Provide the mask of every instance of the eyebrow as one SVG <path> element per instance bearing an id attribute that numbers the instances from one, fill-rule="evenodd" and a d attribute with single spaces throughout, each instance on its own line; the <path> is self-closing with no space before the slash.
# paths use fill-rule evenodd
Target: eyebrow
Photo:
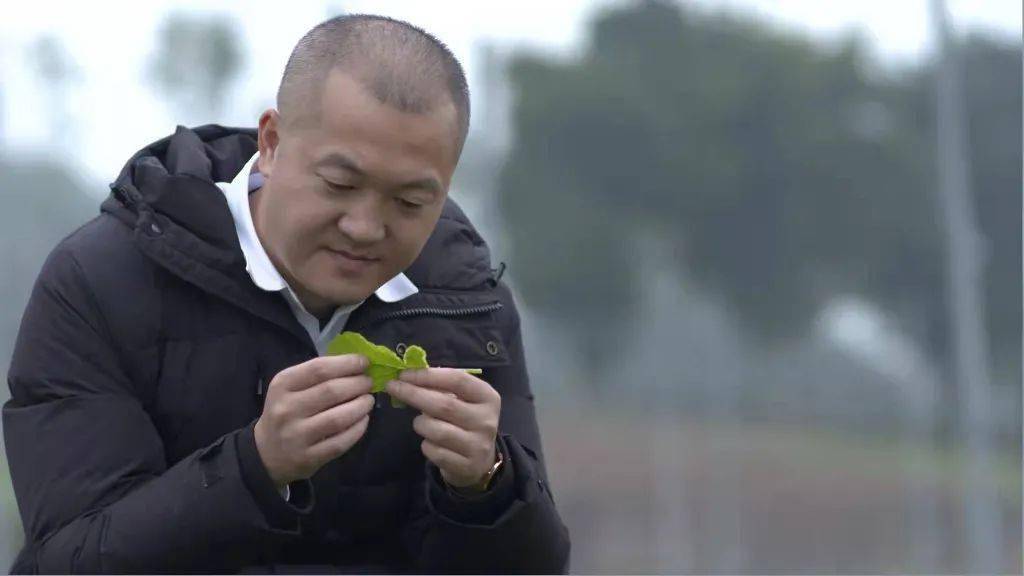
<path id="1" fill-rule="evenodd" d="M 320 159 L 314 164 L 314 168 L 327 167 L 333 166 L 342 168 L 360 175 L 364 175 L 365 173 L 354 160 L 343 154 L 336 152 L 327 155 Z"/>
<path id="2" fill-rule="evenodd" d="M 329 167 L 337 167 L 351 172 L 361 177 L 366 176 L 366 172 L 351 158 L 339 152 L 333 152 L 323 157 L 314 164 L 314 168 Z M 397 189 L 425 189 L 439 196 L 442 194 L 442 187 L 436 178 L 430 177 L 410 181 L 399 185 Z"/>

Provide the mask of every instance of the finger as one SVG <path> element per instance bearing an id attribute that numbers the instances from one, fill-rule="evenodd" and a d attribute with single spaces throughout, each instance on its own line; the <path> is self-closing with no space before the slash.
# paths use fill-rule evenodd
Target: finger
<path id="1" fill-rule="evenodd" d="M 352 400 L 371 391 L 372 387 L 372 380 L 369 376 L 359 375 L 333 379 L 322 382 L 311 387 L 294 393 L 294 400 L 297 412 L 303 416 L 311 416 Z"/>
<path id="2" fill-rule="evenodd" d="M 450 423 L 465 429 L 472 429 L 474 421 L 478 419 L 478 411 L 480 407 L 465 402 L 459 398 L 448 393 L 395 380 L 388 383 L 387 388 L 388 394 L 428 415 Z"/>
<path id="3" fill-rule="evenodd" d="M 425 369 L 404 370 L 400 373 L 398 379 L 415 385 L 453 393 L 463 400 L 470 403 L 489 403 L 497 400 L 498 394 L 488 383 L 462 370 L 451 368 L 429 368 Z"/>
<path id="4" fill-rule="evenodd" d="M 421 450 L 425 457 L 443 470 L 468 470 L 471 465 L 470 461 L 462 455 L 456 453 L 449 449 L 425 439 L 421 444 Z"/>
<path id="5" fill-rule="evenodd" d="M 446 448 L 472 461 L 486 446 L 477 439 L 479 435 L 456 426 L 452 424 L 425 414 L 421 414 L 413 419 L 413 428 L 420 436 L 436 445 Z"/>
<path id="6" fill-rule="evenodd" d="M 370 365 L 366 357 L 358 354 L 345 354 L 341 355 L 317 357 L 308 361 L 286 369 L 283 373 L 287 373 L 287 389 L 294 391 L 303 390 L 332 379 L 363 374 Z"/>
<path id="7" fill-rule="evenodd" d="M 309 448 L 308 455 L 319 462 L 326 462 L 335 459 L 350 450 L 363 436 L 367 429 L 370 416 L 366 415 L 354 425 L 339 433 L 329 437 L 315 444 Z"/>
<path id="8" fill-rule="evenodd" d="M 307 445 L 312 445 L 323 439 L 340 433 L 356 424 L 374 408 L 374 397 L 368 393 L 347 402 L 336 406 L 312 416 L 301 423 L 302 435 L 306 440 Z"/>

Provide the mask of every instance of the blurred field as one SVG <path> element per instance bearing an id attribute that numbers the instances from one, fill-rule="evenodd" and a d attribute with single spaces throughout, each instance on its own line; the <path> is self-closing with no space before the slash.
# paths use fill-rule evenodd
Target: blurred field
<path id="1" fill-rule="evenodd" d="M 578 573 L 713 572 L 723 563 L 721 554 L 732 554 L 735 571 L 761 573 L 916 573 L 965 571 L 960 499 L 963 481 L 958 472 L 962 454 L 783 425 L 727 424 L 661 418 L 637 412 L 613 412 L 606 405 L 574 409 L 541 408 L 542 427 L 555 496 L 573 537 L 573 571 Z M 1003 573 L 1021 573 L 1021 461 L 1009 454 L 1001 459 L 995 483 L 1002 509 L 1005 538 Z M 911 495 L 935 499 L 940 547 L 934 551 L 936 566 L 924 566 L 913 556 L 909 512 Z M 663 525 L 681 531 L 681 538 L 667 542 L 658 532 Z M 739 501 L 722 501 L 718 493 L 740 493 Z M 732 526 L 717 516 L 731 514 L 735 517 Z"/>

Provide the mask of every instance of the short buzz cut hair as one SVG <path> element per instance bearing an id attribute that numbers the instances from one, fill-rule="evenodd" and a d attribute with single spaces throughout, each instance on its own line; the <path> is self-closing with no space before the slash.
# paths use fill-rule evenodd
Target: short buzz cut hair
<path id="1" fill-rule="evenodd" d="M 350 73 L 359 81 L 381 102 L 404 112 L 417 113 L 428 112 L 449 99 L 457 111 L 458 133 L 457 149 L 460 150 L 468 132 L 470 112 L 469 90 L 463 68 L 453 54 L 440 40 L 423 30 L 406 22 L 383 16 L 358 14 L 337 16 L 315 26 L 300 39 L 287 62 L 277 94 L 277 108 L 285 118 L 304 110 L 319 110 L 323 86 L 330 72 L 337 69 Z"/>

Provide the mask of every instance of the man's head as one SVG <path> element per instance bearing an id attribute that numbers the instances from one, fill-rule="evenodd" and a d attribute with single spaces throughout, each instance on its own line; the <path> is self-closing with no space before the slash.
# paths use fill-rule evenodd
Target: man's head
<path id="1" fill-rule="evenodd" d="M 278 109 L 262 113 L 259 128 L 259 169 L 264 177 L 264 187 L 250 198 L 257 232 L 272 261 L 311 312 L 322 316 L 338 305 L 357 303 L 411 264 L 419 254 L 439 218 L 469 126 L 469 99 L 464 74 L 458 62 L 443 44 L 425 32 L 406 23 L 376 16 L 340 16 L 316 26 L 299 41 L 287 64 L 278 94 Z M 370 258 L 354 263 L 339 252 Z"/>

